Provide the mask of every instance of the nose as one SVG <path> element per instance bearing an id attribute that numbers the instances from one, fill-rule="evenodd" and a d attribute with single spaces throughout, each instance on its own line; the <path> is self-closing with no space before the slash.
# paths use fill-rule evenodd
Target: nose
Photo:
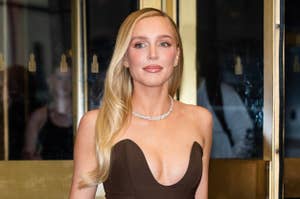
<path id="1" fill-rule="evenodd" d="M 155 45 L 151 45 L 149 49 L 149 59 L 157 59 L 158 58 L 158 54 L 157 49 Z"/>

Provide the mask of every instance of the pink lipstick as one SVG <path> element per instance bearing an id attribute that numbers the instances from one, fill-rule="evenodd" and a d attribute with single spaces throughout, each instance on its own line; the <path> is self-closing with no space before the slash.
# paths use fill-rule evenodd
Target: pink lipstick
<path id="1" fill-rule="evenodd" d="M 143 68 L 143 70 L 144 70 L 151 73 L 155 73 L 159 72 L 164 68 L 159 65 L 149 65 Z"/>

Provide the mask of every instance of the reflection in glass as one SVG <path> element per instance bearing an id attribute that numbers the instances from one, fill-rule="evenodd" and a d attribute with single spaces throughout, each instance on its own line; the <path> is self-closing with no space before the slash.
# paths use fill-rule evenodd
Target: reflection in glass
<path id="1" fill-rule="evenodd" d="M 109 64 L 113 49 L 117 32 L 121 23 L 128 14 L 133 11 L 138 9 L 138 1 L 130 1 L 108 0 L 87 0 L 87 32 L 88 64 L 89 62 L 88 71 L 88 108 L 93 109 L 98 108 L 100 104 L 104 82 L 105 74 Z M 95 59 L 96 54 L 99 68 L 99 70 L 97 73 L 92 71 L 93 69 L 93 63 Z"/>
<path id="2" fill-rule="evenodd" d="M 49 160 L 58 159 L 72 159 L 73 155 L 73 136 L 72 113 L 72 97 L 71 93 L 72 89 L 71 77 L 71 73 L 70 69 L 61 67 L 56 69 L 48 78 L 47 81 L 49 89 L 49 95 L 50 99 L 47 104 L 33 111 L 33 112 L 27 122 L 25 134 L 25 143 L 22 151 L 24 159 L 45 159 Z"/>
<path id="3" fill-rule="evenodd" d="M 299 19 L 300 15 L 299 10 L 300 2 L 296 0 L 290 0 L 286 2 L 286 20 L 285 24 L 286 26 L 285 33 L 286 37 L 285 44 L 285 75 L 286 108 L 285 116 L 286 120 L 285 125 L 285 157 L 300 157 L 300 135 L 299 131 L 300 127 L 300 91 L 299 87 L 300 81 L 300 60 L 299 62 L 300 54 L 300 23 Z"/>
<path id="4" fill-rule="evenodd" d="M 0 42 L 6 61 L 7 80 L 8 96 L 8 123 L 1 127 L 1 133 L 4 128 L 8 128 L 9 138 L 9 159 L 14 160 L 31 158 L 36 159 L 72 159 L 73 142 L 72 129 L 70 135 L 66 138 L 62 138 L 63 134 L 56 137 L 59 131 L 51 126 L 49 131 L 51 135 L 46 136 L 42 133 L 50 121 L 54 124 L 59 124 L 61 128 L 68 127 L 72 128 L 72 121 L 70 124 L 70 117 L 72 110 L 71 94 L 68 90 L 69 99 L 64 101 L 61 96 L 57 99 L 52 90 L 52 87 L 60 88 L 60 90 L 67 90 L 65 86 L 61 83 L 63 78 L 57 76 L 55 82 L 53 75 L 56 69 L 60 67 L 61 58 L 63 54 L 67 55 L 66 60 L 71 68 L 71 56 L 69 53 L 71 45 L 70 1 L 51 0 L 27 1 L 16 1 L 9 0 L 5 1 L 0 1 L 1 12 L 1 16 L 6 16 L 6 21 L 1 17 L 1 31 L 5 32 L 7 45 L 6 48 L 3 42 Z M 68 151 L 68 156 L 63 155 L 58 151 L 57 147 L 64 144 L 67 149 L 62 149 Z M 55 148 L 56 146 L 57 151 L 47 152 L 47 157 L 45 149 L 46 143 L 48 148 Z M 61 109 L 62 106 L 69 107 L 66 115 L 62 114 Z M 30 154 L 25 139 L 32 141 Z M 53 110 L 60 106 L 59 112 L 55 113 L 60 115 L 52 116 Z M 64 116 L 68 118 L 64 118 L 62 123 L 58 122 Z M 71 81 L 71 77 L 68 73 L 68 81 Z M 42 114 L 38 110 L 46 110 Z M 3 117 L 3 112 L 1 111 L 1 117 Z"/>
<path id="5" fill-rule="evenodd" d="M 263 114 L 262 110 L 263 106 L 263 1 L 255 0 L 256 1 L 201 0 L 197 2 L 197 50 L 198 72 L 198 79 L 197 104 L 209 109 L 213 114 L 214 121 L 212 155 L 213 158 L 255 158 L 262 157 L 262 134 Z"/>
<path id="6" fill-rule="evenodd" d="M 4 89 L 4 71 L 2 70 L 0 70 L 0 118 L 1 116 L 0 125 L 0 160 L 3 160 L 4 158 L 4 145 L 5 147 L 4 140 L 4 109 L 3 95 Z"/>

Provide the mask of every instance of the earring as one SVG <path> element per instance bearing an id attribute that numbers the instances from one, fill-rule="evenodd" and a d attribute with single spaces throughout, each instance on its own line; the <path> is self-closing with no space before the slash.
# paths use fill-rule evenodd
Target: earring
<path id="1" fill-rule="evenodd" d="M 123 64 L 124 67 L 129 68 L 129 65 L 127 61 L 124 61 Z"/>

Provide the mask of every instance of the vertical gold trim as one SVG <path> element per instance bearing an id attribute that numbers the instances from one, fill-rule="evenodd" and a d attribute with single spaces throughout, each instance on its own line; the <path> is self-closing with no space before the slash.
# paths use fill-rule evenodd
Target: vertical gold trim
<path id="1" fill-rule="evenodd" d="M 8 35 L 7 30 L 8 32 L 7 13 L 7 0 L 4 0 L 3 3 L 3 26 L 4 26 L 2 30 L 3 30 L 3 56 L 5 61 L 6 59 L 6 66 L 4 66 L 4 72 L 3 77 L 4 75 L 3 82 L 3 110 L 4 114 L 3 119 L 4 125 L 3 123 L 4 129 L 3 128 L 4 133 L 4 160 L 8 160 L 9 158 L 9 123 L 8 101 L 8 84 L 7 70 L 8 58 L 7 60 L 8 54 Z"/>
<path id="2" fill-rule="evenodd" d="M 162 10 L 168 14 L 176 23 L 177 21 L 176 22 L 177 17 L 177 9 L 176 11 L 177 5 L 177 1 L 175 0 L 162 0 Z"/>
<path id="3" fill-rule="evenodd" d="M 196 93 L 197 88 L 196 81 L 196 0 L 179 0 L 179 19 L 180 17 L 179 24 L 180 31 L 182 38 L 183 44 L 184 58 L 184 62 L 183 79 L 180 90 L 180 101 L 191 104 L 196 104 L 196 100 L 197 96 Z"/>
<path id="4" fill-rule="evenodd" d="M 1 52 L 0 55 L 0 71 L 3 71 L 5 67 L 5 63 L 4 56 Z"/>
<path id="5" fill-rule="evenodd" d="M 151 7 L 156 8 L 161 10 L 162 8 L 162 0 L 140 0 L 140 4 L 138 5 L 140 5 L 140 9 L 148 7 Z"/>
<path id="6" fill-rule="evenodd" d="M 280 87 L 279 74 L 279 29 L 276 25 L 280 23 L 280 0 L 265 0 L 264 3 L 264 125 L 263 129 L 264 135 L 264 159 L 270 161 L 269 176 L 269 198 L 275 199 L 279 198 L 279 163 L 280 165 L 279 156 L 279 127 L 280 95 L 279 91 Z"/>
<path id="7" fill-rule="evenodd" d="M 80 119 L 87 110 L 87 72 L 86 37 L 86 17 L 85 13 L 86 7 L 85 0 L 73 0 L 72 3 L 72 33 L 73 31 L 72 39 L 73 63 L 72 71 L 73 87 L 73 101 L 74 123 L 74 130 L 76 130 L 79 123 Z"/>
<path id="8" fill-rule="evenodd" d="M 6 66 L 6 70 L 3 71 L 4 75 L 3 73 L 3 108 L 4 115 L 3 119 L 4 133 L 4 160 L 8 160 L 9 158 L 9 123 L 8 119 L 9 115 L 8 108 L 8 73 L 7 68 Z"/>
<path id="9" fill-rule="evenodd" d="M 264 109 L 263 107 L 264 117 L 263 131 L 264 137 L 264 160 L 271 160 L 272 146 L 272 130 L 273 122 L 272 118 L 273 112 L 273 75 L 270 75 L 273 73 L 274 57 L 273 53 L 274 45 L 274 19 L 273 0 L 265 0 L 264 3 L 264 60 Z"/>
<path id="10" fill-rule="evenodd" d="M 0 122 L 3 122 L 3 129 L 0 130 L 1 131 L 3 131 L 3 135 L 1 133 L 1 136 L 3 136 L 1 139 L 3 143 L 0 143 L 1 144 L 1 148 L 0 152 L 1 152 L 0 156 L 0 160 L 2 159 L 6 159 L 6 155 L 5 154 L 7 150 L 8 152 L 6 144 L 8 140 L 6 137 L 8 135 L 5 130 L 6 124 L 6 118 L 7 118 L 5 113 L 6 111 L 5 106 L 6 94 L 5 96 L 6 90 L 6 66 L 4 56 L 1 52 L 0 54 L 0 76 L 2 76 L 2 80 L 1 78 L 0 81 L 4 81 L 2 83 L 1 93 L 2 101 L 1 107 L 2 105 L 3 115 L 0 116 L 4 119 Z"/>

